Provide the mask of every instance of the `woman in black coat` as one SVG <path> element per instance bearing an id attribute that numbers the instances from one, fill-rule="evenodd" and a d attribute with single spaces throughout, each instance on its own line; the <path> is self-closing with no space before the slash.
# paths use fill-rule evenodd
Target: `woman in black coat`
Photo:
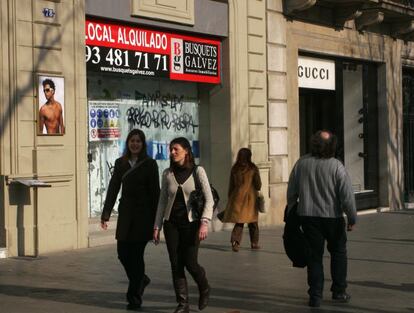
<path id="1" fill-rule="evenodd" d="M 134 129 L 127 136 L 124 155 L 116 160 L 113 174 L 110 180 L 101 219 L 101 227 L 106 230 L 109 219 L 119 191 L 122 184 L 122 191 L 118 211 L 118 216 L 116 233 L 118 257 L 124 268 L 129 280 L 129 284 L 126 298 L 128 303 L 127 309 L 131 310 L 139 308 L 142 303 L 142 295 L 145 287 L 149 284 L 150 280 L 145 274 L 144 251 L 147 244 L 152 238 L 154 221 L 160 190 L 158 168 L 156 161 L 147 155 L 145 135 L 140 129 Z"/>

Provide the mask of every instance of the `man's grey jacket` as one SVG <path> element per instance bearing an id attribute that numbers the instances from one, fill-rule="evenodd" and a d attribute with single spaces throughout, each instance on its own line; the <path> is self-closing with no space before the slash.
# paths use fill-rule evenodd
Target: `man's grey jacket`
<path id="1" fill-rule="evenodd" d="M 288 210 L 292 208 L 297 201 L 298 203 L 297 214 L 300 216 L 308 216 L 330 218 L 339 218 L 345 213 L 348 219 L 348 224 L 353 225 L 356 221 L 356 209 L 354 193 L 352 187 L 351 181 L 343 164 L 338 160 L 334 158 L 318 158 L 309 154 L 302 157 L 297 161 L 290 175 L 287 192 Z"/>

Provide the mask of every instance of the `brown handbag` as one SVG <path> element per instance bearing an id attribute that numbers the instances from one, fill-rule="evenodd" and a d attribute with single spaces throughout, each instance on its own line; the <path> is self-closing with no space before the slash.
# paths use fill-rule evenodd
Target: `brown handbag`
<path id="1" fill-rule="evenodd" d="M 257 195 L 255 205 L 257 211 L 261 213 L 266 213 L 265 201 L 263 193 L 259 190 L 258 192 L 257 190 Z"/>

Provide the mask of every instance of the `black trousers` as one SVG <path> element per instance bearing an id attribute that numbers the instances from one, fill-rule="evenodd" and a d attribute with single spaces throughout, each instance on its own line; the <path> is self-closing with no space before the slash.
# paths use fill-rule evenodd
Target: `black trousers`
<path id="1" fill-rule="evenodd" d="M 200 225 L 200 221 L 180 223 L 176 223 L 168 221 L 164 221 L 164 233 L 172 271 L 173 280 L 175 281 L 179 279 L 185 278 L 185 267 L 198 284 L 205 276 L 205 271 L 198 263 L 198 251 L 200 243 L 198 236 L 198 233 Z"/>
<path id="2" fill-rule="evenodd" d="M 118 257 L 125 270 L 126 273 L 129 280 L 129 284 L 127 293 L 132 296 L 136 296 L 142 283 L 145 272 L 144 253 L 147 241 L 140 242 L 118 241 L 117 244 L 117 249 Z"/>
<path id="3" fill-rule="evenodd" d="M 231 234 L 231 243 L 236 242 L 240 244 L 241 243 L 244 225 L 244 223 L 236 223 Z M 256 222 L 251 222 L 253 223 L 248 223 L 248 224 L 250 239 L 251 244 L 258 244 L 259 238 L 259 230 L 258 223 Z"/>
<path id="4" fill-rule="evenodd" d="M 311 247 L 312 253 L 311 260 L 309 260 L 307 268 L 309 289 L 308 293 L 311 297 L 322 298 L 323 292 L 324 280 L 323 259 L 325 240 L 327 241 L 327 248 L 331 256 L 330 265 L 332 281 L 331 292 L 344 292 L 347 286 L 346 278 L 347 276 L 347 259 L 345 222 L 344 218 L 301 217 L 302 228 L 307 239 Z"/>

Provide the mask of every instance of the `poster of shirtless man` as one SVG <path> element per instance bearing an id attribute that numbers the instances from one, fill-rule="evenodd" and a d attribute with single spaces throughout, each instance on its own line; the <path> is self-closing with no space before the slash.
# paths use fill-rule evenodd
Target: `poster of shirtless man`
<path id="1" fill-rule="evenodd" d="M 38 135 L 62 135 L 65 133 L 64 114 L 64 77 L 53 77 L 39 76 L 39 105 L 38 128 Z"/>

